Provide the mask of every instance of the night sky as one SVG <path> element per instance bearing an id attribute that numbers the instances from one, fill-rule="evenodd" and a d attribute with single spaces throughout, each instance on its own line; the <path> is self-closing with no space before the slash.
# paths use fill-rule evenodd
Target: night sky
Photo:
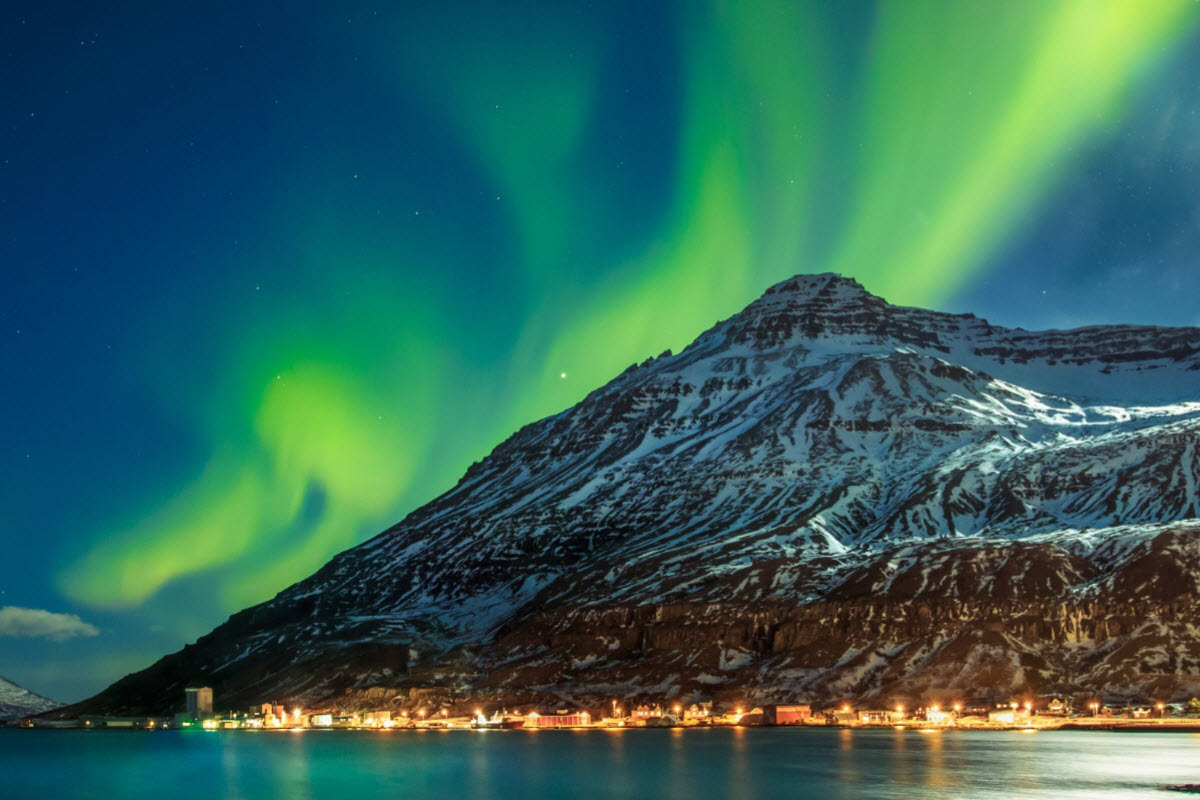
<path id="1" fill-rule="evenodd" d="M 678 347 L 795 272 L 842 271 L 893 302 L 981 314 L 996 323 L 1036 328 L 1115 322 L 1200 325 L 1200 5 L 1190 0 L 836 3 L 735 2 L 357 3 L 8 3 L 0 11 L 0 269 L 0 564 L 0 674 L 58 700 L 77 700 L 202 634 L 240 608 L 264 600 L 452 485 L 465 468 L 521 425 L 565 408 L 633 362 Z"/>

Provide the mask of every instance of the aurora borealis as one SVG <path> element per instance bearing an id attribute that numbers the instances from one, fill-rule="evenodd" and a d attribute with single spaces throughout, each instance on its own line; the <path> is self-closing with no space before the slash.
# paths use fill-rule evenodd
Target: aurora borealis
<path id="1" fill-rule="evenodd" d="M 692 3 L 306 4 L 283 15 L 263 4 L 135 4 L 119 12 L 34 3 L 5 5 L 1 35 L 7 75 L 0 154 L 3 371 L 3 551 L 10 560 L 0 604 L 72 613 L 101 629 L 88 639 L 3 638 L 0 673 L 55 698 L 76 699 L 206 631 L 236 610 L 265 599 L 451 486 L 467 466 L 522 425 L 567 407 L 629 365 L 685 343 L 792 273 L 836 269 L 894 302 L 978 313 L 999 323 L 1035 327 L 1122 321 L 1194 326 L 1200 281 L 1200 5 L 1190 1 L 793 3 L 713 1 Z"/>

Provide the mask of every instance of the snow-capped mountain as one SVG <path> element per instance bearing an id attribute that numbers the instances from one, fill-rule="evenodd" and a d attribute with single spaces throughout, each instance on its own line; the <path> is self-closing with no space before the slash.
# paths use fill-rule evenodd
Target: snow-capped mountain
<path id="1" fill-rule="evenodd" d="M 0 676 L 0 722 L 10 721 L 52 710 L 62 705 L 25 689 Z"/>
<path id="2" fill-rule="evenodd" d="M 1200 634 L 1193 626 L 1200 574 L 1200 329 L 1109 326 L 1037 333 L 996 327 L 979 318 L 891 306 L 849 279 L 827 274 L 789 279 L 676 355 L 668 353 L 632 367 L 567 411 L 525 427 L 468 470 L 455 488 L 266 603 L 236 615 L 209 636 L 112 687 L 80 708 L 173 708 L 185 683 L 204 678 L 232 701 L 291 698 L 313 705 L 375 686 L 412 701 L 433 694 L 500 698 L 724 695 L 756 698 L 916 695 L 943 691 L 1001 693 L 1028 687 L 1174 697 L 1200 690 Z"/>

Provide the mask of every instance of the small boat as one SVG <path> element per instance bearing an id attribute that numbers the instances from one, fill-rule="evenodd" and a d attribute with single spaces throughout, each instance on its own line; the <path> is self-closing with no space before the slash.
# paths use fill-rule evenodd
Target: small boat
<path id="1" fill-rule="evenodd" d="M 513 716 L 497 712 L 490 719 L 479 713 L 472 720 L 471 725 L 472 729 L 491 730 L 510 730 L 524 728 L 524 717 Z"/>

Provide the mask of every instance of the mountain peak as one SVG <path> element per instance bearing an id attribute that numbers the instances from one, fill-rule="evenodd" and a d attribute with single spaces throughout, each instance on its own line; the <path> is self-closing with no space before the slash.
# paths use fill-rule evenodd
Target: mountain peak
<path id="1" fill-rule="evenodd" d="M 796 275 L 771 287 L 758 299 L 729 321 L 727 334 L 732 341 L 750 345 L 759 350 L 775 349 L 794 339 L 812 340 L 825 335 L 853 332 L 858 334 L 864 329 L 876 332 L 881 314 L 893 308 L 882 299 L 870 293 L 854 279 L 828 272 Z"/>
<path id="2" fill-rule="evenodd" d="M 852 278 L 830 272 L 811 274 L 798 274 L 768 288 L 761 300 L 781 301 L 791 304 L 819 299 L 828 301 L 841 302 L 866 299 L 876 300 L 880 299 L 869 293 L 862 285 Z"/>
<path id="3" fill-rule="evenodd" d="M 744 310 L 716 326 L 700 351 L 714 345 L 744 348 L 757 355 L 788 352 L 803 362 L 852 354 L 886 354 L 901 349 L 925 353 L 1037 391 L 1096 402 L 1177 402 L 1193 398 L 1200 369 L 1200 330 L 1192 328 L 1162 328 L 1139 326 L 1096 326 L 1070 331 L 1030 331 L 1001 327 L 970 314 L 958 314 L 890 304 L 851 278 L 829 272 L 797 275 L 774 285 Z"/>

